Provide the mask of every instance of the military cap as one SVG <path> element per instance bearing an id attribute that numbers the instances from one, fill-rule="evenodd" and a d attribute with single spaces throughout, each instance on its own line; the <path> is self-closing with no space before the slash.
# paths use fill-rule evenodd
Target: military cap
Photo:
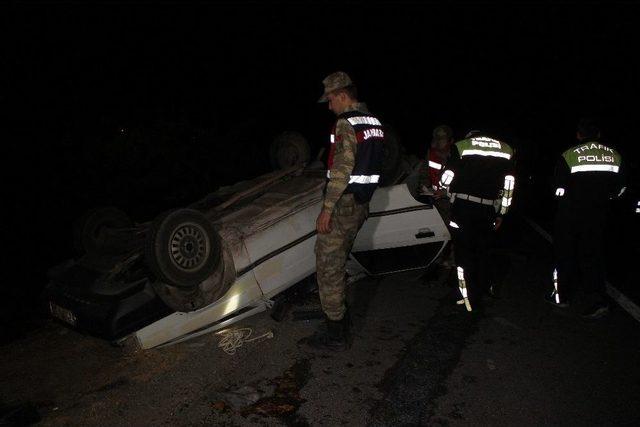
<path id="1" fill-rule="evenodd" d="M 353 85 L 353 83 L 351 79 L 346 73 L 341 71 L 337 71 L 327 76 L 322 82 L 324 86 L 324 93 L 317 102 L 328 102 L 327 95 L 333 91 Z"/>

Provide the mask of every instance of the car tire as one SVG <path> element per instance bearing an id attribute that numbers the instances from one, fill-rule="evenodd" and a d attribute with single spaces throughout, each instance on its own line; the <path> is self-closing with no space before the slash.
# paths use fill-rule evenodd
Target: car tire
<path id="1" fill-rule="evenodd" d="M 285 131 L 275 137 L 270 147 L 270 161 L 271 165 L 274 170 L 285 169 L 300 164 L 308 164 L 310 160 L 311 154 L 309 143 L 303 135 L 295 131 Z"/>
<path id="2" fill-rule="evenodd" d="M 108 231 L 118 229 L 129 228 L 134 226 L 133 222 L 126 213 L 114 207 L 102 207 L 89 210 L 73 224 L 73 233 L 74 247 L 79 254 L 105 254 L 116 253 L 122 250 L 123 244 L 112 236 Z"/>
<path id="3" fill-rule="evenodd" d="M 189 289 L 195 288 L 202 282 L 213 274 L 220 261 L 222 244 L 219 237 L 208 219 L 199 211 L 192 209 L 179 209 L 167 212 L 159 216 L 152 224 L 147 235 L 145 249 L 145 258 L 148 266 L 159 281 L 178 288 Z"/>
<path id="4" fill-rule="evenodd" d="M 223 246 L 219 264 L 215 268 L 213 274 L 198 285 L 191 288 L 178 287 L 157 279 L 150 282 L 154 291 L 167 306 L 176 311 L 181 312 L 189 312 L 201 309 L 223 297 L 235 281 L 236 277 L 236 272 L 231 251 L 224 245 L 224 241 L 222 241 Z"/>

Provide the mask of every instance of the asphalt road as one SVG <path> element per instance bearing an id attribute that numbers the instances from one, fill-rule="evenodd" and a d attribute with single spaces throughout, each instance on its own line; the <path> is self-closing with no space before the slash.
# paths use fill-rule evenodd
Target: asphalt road
<path id="1" fill-rule="evenodd" d="M 38 420 L 40 425 L 114 425 L 302 425 L 452 425 L 637 425 L 640 420 L 640 324 L 619 307 L 603 320 L 586 322 L 577 315 L 580 305 L 563 310 L 547 305 L 541 297 L 548 288 L 549 244 L 525 224 L 514 220 L 501 234 L 496 258 L 500 263 L 501 298 L 489 301 L 484 313 L 467 313 L 451 303 L 453 277 L 446 270 L 424 277 L 422 272 L 409 272 L 362 280 L 350 286 L 348 298 L 354 313 L 354 343 L 345 353 L 318 353 L 305 350 L 298 342 L 320 324 L 318 320 L 295 320 L 293 315 L 318 306 L 314 293 L 295 300 L 284 320 L 277 322 L 264 312 L 233 326 L 251 328 L 255 337 L 272 330 L 274 337 L 244 343 L 232 356 L 219 349 L 220 335 L 210 334 L 164 349 L 132 353 L 51 322 L 26 337 L 2 347 L 0 358 L 0 417 L 7 425 L 25 425 Z"/>

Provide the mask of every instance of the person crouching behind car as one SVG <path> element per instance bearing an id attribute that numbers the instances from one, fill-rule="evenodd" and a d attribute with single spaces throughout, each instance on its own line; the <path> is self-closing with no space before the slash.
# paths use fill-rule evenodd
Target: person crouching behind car
<path id="1" fill-rule="evenodd" d="M 345 350 L 349 344 L 350 317 L 345 304 L 345 265 L 358 231 L 368 216 L 370 200 L 378 184 L 382 170 L 384 131 L 379 119 L 369 113 L 365 104 L 358 102 L 356 88 L 348 74 L 338 71 L 323 79 L 324 93 L 318 102 L 328 102 L 328 108 L 338 117 L 331 133 L 327 169 L 327 180 L 322 209 L 316 221 L 318 235 L 315 248 L 318 286 L 322 308 L 325 315 L 327 328 L 304 340 L 307 345 L 315 349 Z"/>
<path id="2" fill-rule="evenodd" d="M 433 136 L 427 153 L 426 160 L 422 165 L 419 176 L 419 186 L 421 194 L 431 196 L 433 204 L 437 209 L 445 224 L 449 225 L 451 213 L 451 201 L 446 187 L 440 185 L 439 183 L 442 172 L 445 168 L 451 156 L 451 150 L 454 142 L 453 131 L 448 125 L 439 125 L 433 131 Z M 451 268 L 454 264 L 452 244 L 450 241 L 436 261 L 436 264 L 444 268 Z M 427 276 L 431 275 L 435 272 L 428 272 Z"/>

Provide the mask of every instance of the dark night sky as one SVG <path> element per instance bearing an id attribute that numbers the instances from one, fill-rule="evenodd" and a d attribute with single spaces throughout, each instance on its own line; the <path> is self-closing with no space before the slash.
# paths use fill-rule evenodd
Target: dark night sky
<path id="1" fill-rule="evenodd" d="M 130 123 L 159 116 L 172 120 L 185 113 L 194 124 L 219 127 L 222 132 L 245 120 L 266 118 L 276 127 L 297 126 L 320 135 L 318 121 L 328 123 L 331 117 L 314 104 L 324 75 L 339 68 L 351 73 L 360 86 L 361 94 L 379 113 L 404 130 L 418 144 L 424 127 L 443 120 L 460 126 L 484 124 L 535 134 L 549 122 L 552 128 L 582 114 L 595 114 L 615 119 L 633 99 L 632 88 L 638 68 L 636 35 L 639 7 L 619 5 L 537 4 L 506 6 L 484 2 L 444 6 L 437 3 L 363 3 L 323 6 L 313 2 L 271 4 L 252 3 L 224 4 L 190 3 L 155 6 L 109 2 L 91 6 L 65 4 L 16 7 L 13 36 L 15 59 L 10 64 L 24 81 L 23 106 L 36 127 L 45 119 L 53 126 L 91 126 L 99 116 L 108 115 Z"/>
<path id="2" fill-rule="evenodd" d="M 434 125 L 451 124 L 459 137 L 470 128 L 488 128 L 520 149 L 522 165 L 548 159 L 573 142 L 577 117 L 588 115 L 600 117 L 605 137 L 623 150 L 638 152 L 633 145 L 638 68 L 640 7 L 631 4 L 524 2 L 509 6 L 489 2 L 444 4 L 434 2 L 340 3 L 304 1 L 272 3 L 250 2 L 198 3 L 104 2 L 12 2 L 3 13 L 8 29 L 2 61 L 9 71 L 2 97 L 18 130 L 9 141 L 5 182 L 12 182 L 7 198 L 13 214 L 9 239 L 15 244 L 19 266 L 32 270 L 24 289 L 36 289 L 44 284 L 43 270 L 70 256 L 71 221 L 93 205 L 115 204 L 139 220 L 149 220 L 161 210 L 183 202 L 159 197 L 168 186 L 191 187 L 190 201 L 221 185 L 266 171 L 265 150 L 275 134 L 288 128 L 303 132 L 316 149 L 324 142 L 332 117 L 324 105 L 316 104 L 323 76 L 338 69 L 347 71 L 358 84 L 362 100 L 399 131 L 409 152 L 423 156 Z M 207 185 L 189 185 L 189 168 L 174 170 L 178 158 L 207 175 Z M 122 127 L 127 135 L 151 135 L 141 149 L 132 149 L 134 137 L 114 137 Z M 180 124 L 169 139 L 163 129 Z"/>

